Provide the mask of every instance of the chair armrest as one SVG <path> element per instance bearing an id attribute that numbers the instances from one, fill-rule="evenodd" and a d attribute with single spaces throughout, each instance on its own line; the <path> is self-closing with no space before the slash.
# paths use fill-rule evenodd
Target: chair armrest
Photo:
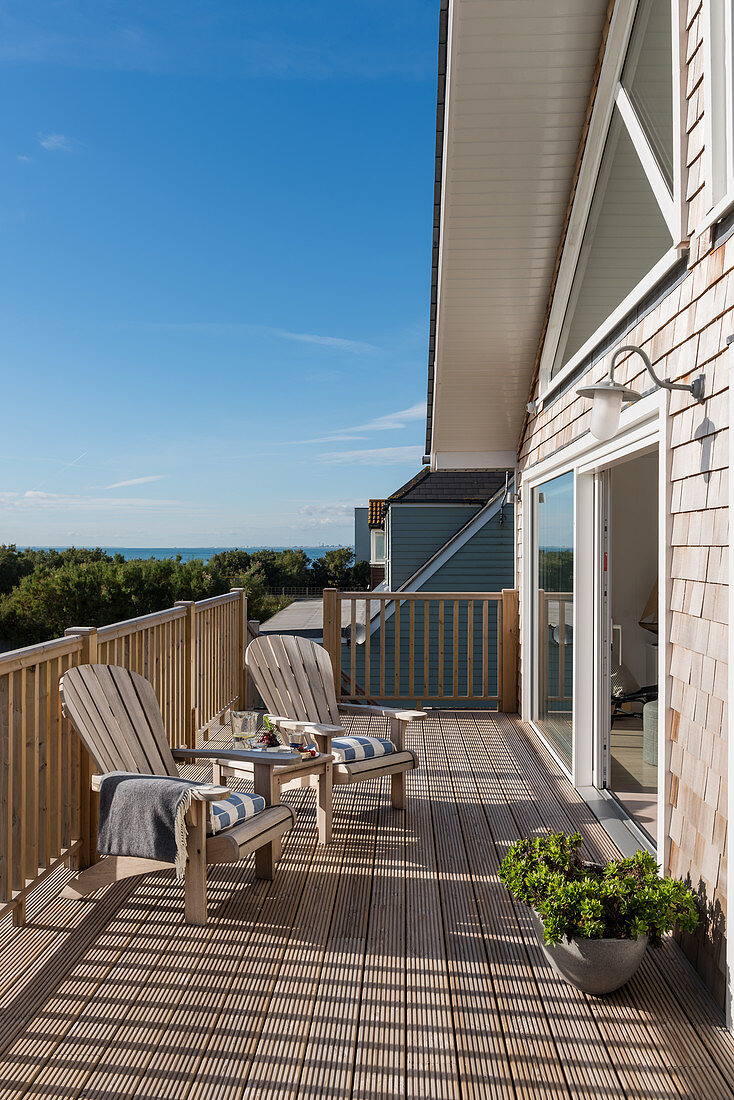
<path id="1" fill-rule="evenodd" d="M 297 752 L 289 753 L 264 750 L 230 750 L 214 747 L 210 749 L 192 749 L 183 747 L 178 749 L 172 749 L 173 758 L 179 760 L 189 758 L 211 760 L 216 763 L 224 764 L 240 761 L 245 761 L 273 766 L 286 763 L 292 763 L 302 758 Z"/>
<path id="2" fill-rule="evenodd" d="M 344 712 L 348 714 L 359 714 L 381 716 L 389 718 L 393 718 L 399 721 L 409 722 L 427 717 L 425 712 L 413 710 L 405 710 L 381 706 L 339 703 L 338 708 L 340 712 Z"/>
<path id="3" fill-rule="evenodd" d="M 345 733 L 343 727 L 334 725 L 321 724 L 303 720 L 295 720 L 269 714 L 267 716 L 273 724 L 284 729 L 297 732 L 327 734 L 332 736 Z"/>
<path id="4" fill-rule="evenodd" d="M 275 726 L 284 730 L 302 733 L 313 736 L 320 752 L 327 755 L 331 753 L 331 738 L 335 735 L 340 736 L 344 734 L 342 726 L 315 723 L 307 721 L 294 720 L 268 714 L 268 718 Z"/>
<path id="5" fill-rule="evenodd" d="M 202 784 L 191 789 L 192 801 L 204 801 L 209 802 L 228 798 L 231 793 L 230 788 L 226 786 L 206 784 Z M 105 774 L 92 775 L 91 780 L 91 789 L 96 792 L 100 791 Z"/>

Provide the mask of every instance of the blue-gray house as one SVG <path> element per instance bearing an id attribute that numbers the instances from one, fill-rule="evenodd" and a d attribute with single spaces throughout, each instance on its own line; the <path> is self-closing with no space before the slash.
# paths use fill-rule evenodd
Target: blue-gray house
<path id="1" fill-rule="evenodd" d="M 514 510 L 507 498 L 512 488 L 512 470 L 446 470 L 430 471 L 427 467 L 384 501 L 370 501 L 373 548 L 384 544 L 384 580 L 379 588 L 390 591 L 474 592 L 495 592 L 514 587 Z M 356 669 L 360 685 L 377 684 L 379 671 L 375 666 L 380 649 L 393 654 L 394 604 L 390 604 L 386 617 L 384 647 L 378 644 L 379 612 L 375 603 L 370 622 L 361 625 L 356 644 Z M 466 653 L 459 652 L 459 695 L 467 694 L 467 669 L 471 663 L 477 691 L 481 690 L 484 660 L 478 632 L 473 663 L 468 662 Z M 408 676 L 408 622 L 405 614 L 400 623 L 400 651 L 406 651 L 400 662 L 401 691 L 408 691 L 401 678 Z M 443 632 L 448 640 L 444 652 L 449 654 L 453 627 L 454 603 L 450 600 L 444 610 Z M 414 665 L 423 668 L 423 621 L 415 623 Z M 375 644 L 371 646 L 370 675 L 365 677 L 365 634 L 368 629 Z M 351 639 L 345 638 L 342 659 L 343 670 L 351 667 Z M 388 683 L 394 682 L 394 666 L 390 660 L 383 673 Z M 494 661 L 496 654 L 493 643 L 488 654 L 492 677 L 496 675 Z M 423 699 L 432 697 L 431 682 L 420 686 Z M 456 614 L 467 616 L 469 601 L 461 601 Z M 441 628 L 432 619 L 430 637 L 439 637 Z M 437 654 L 430 652 L 430 670 L 438 669 Z M 496 619 L 489 624 L 491 638 L 496 637 Z M 421 619 L 426 609 L 421 604 L 414 613 Z M 429 614 L 438 616 L 438 606 L 432 603 Z M 384 531 L 384 539 L 375 539 L 378 530 Z M 450 668 L 445 670 L 449 680 L 453 676 Z"/>

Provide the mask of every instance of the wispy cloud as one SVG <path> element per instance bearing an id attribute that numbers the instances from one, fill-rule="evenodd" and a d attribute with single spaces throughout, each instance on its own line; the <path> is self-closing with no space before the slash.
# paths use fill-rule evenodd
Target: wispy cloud
<path id="1" fill-rule="evenodd" d="M 161 480 L 166 476 L 164 475 L 148 475 L 130 479 L 122 480 L 106 486 L 107 490 L 130 486 L 144 484 Z"/>
<path id="2" fill-rule="evenodd" d="M 39 131 L 38 139 L 41 146 L 48 151 L 53 152 L 59 151 L 64 152 L 71 152 L 73 148 L 71 140 L 62 134 L 55 133 L 45 134 Z"/>
<path id="3" fill-rule="evenodd" d="M 420 462 L 423 452 L 422 446 L 403 446 L 333 452 L 328 452 L 316 456 L 316 461 L 329 465 L 345 465 L 352 464 L 366 466 L 413 464 Z"/>
<path id="4" fill-rule="evenodd" d="M 359 441 L 368 438 L 370 433 L 383 431 L 404 429 L 411 423 L 424 419 L 426 412 L 426 403 L 422 401 L 406 409 L 381 415 L 358 425 L 337 428 L 320 436 L 308 439 L 291 441 L 291 445 L 299 445 Z"/>
<path id="5" fill-rule="evenodd" d="M 377 346 L 367 342 L 347 337 L 297 332 L 286 329 L 243 322 L 195 322 L 167 323 L 156 323 L 152 328 L 215 335 L 229 335 L 239 332 L 257 332 L 287 340 L 345 351 L 359 353 L 373 353 L 381 351 Z"/>
<path id="6" fill-rule="evenodd" d="M 376 346 L 366 342 L 340 337 L 294 332 L 278 329 L 270 329 L 269 332 L 282 338 L 308 344 L 313 344 L 348 351 L 373 353 L 379 350 Z"/>
<path id="7" fill-rule="evenodd" d="M 25 163 L 33 163 L 34 158 L 23 154 L 19 154 L 16 158 L 18 162 Z"/>
<path id="8" fill-rule="evenodd" d="M 122 498 L 87 497 L 75 494 L 50 493 L 42 490 L 27 490 L 23 492 L 0 491 L 0 514 L 4 512 L 32 512 L 36 511 L 53 512 L 90 512 L 95 514 L 124 513 L 135 513 L 145 510 L 155 513 L 166 511 L 195 510 L 194 506 L 179 500 L 166 500 L 128 497 Z"/>

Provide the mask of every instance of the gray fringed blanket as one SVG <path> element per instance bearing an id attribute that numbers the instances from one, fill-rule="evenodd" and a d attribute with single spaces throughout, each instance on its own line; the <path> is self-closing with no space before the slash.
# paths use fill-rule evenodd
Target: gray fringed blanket
<path id="1" fill-rule="evenodd" d="M 97 848 L 100 854 L 131 856 L 163 861 L 175 864 L 177 878 L 183 878 L 187 856 L 187 837 L 185 817 L 191 803 L 191 789 L 201 785 L 182 778 L 113 772 L 103 776 L 100 792 Z"/>

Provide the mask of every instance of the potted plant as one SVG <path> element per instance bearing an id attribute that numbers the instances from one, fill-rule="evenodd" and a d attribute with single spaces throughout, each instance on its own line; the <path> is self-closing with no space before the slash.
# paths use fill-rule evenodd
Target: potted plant
<path id="1" fill-rule="evenodd" d="M 548 961 L 559 974 L 582 991 L 599 995 L 618 989 L 630 979 L 641 962 L 647 945 L 660 946 L 662 934 L 671 931 L 676 923 L 682 931 L 691 932 L 697 927 L 699 917 L 694 895 L 682 881 L 660 876 L 655 858 L 643 850 L 630 857 L 600 865 L 582 861 L 579 852 L 584 840 L 579 832 L 568 835 L 563 833 L 520 839 L 512 845 L 500 868 L 500 879 L 515 897 L 529 905 Z"/>

